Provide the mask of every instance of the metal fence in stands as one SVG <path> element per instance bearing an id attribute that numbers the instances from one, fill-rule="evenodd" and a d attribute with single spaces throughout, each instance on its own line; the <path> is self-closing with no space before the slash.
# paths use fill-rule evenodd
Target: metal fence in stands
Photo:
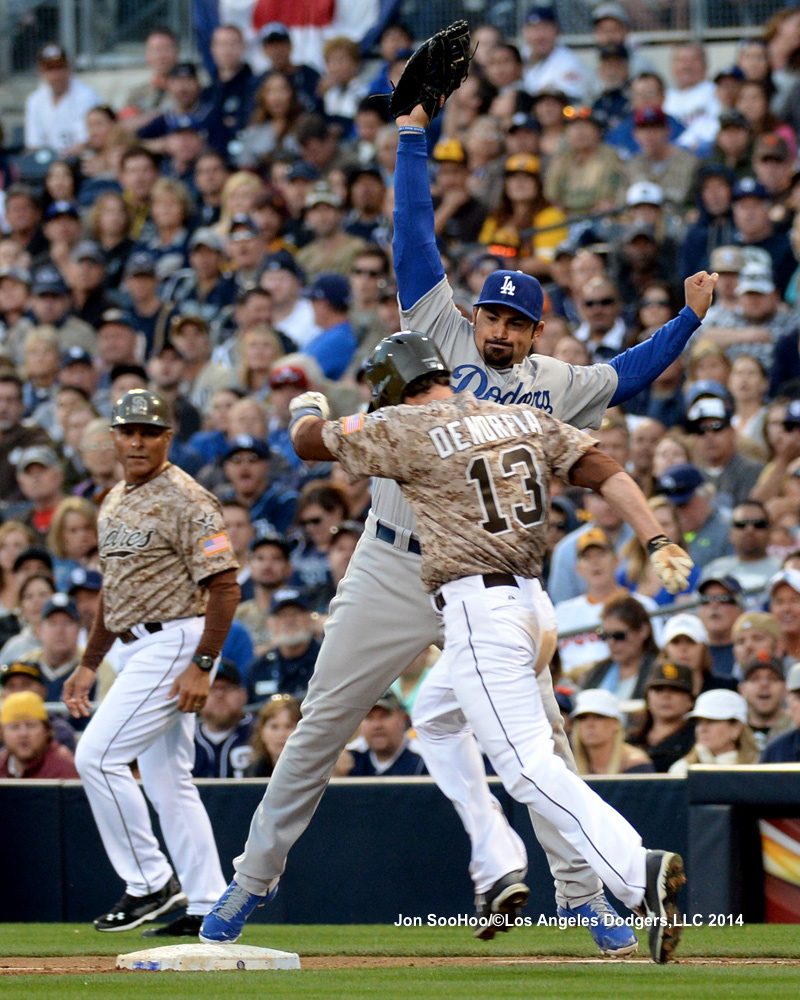
<path id="1" fill-rule="evenodd" d="M 46 41 L 58 39 L 81 68 L 123 65 L 142 62 L 141 45 L 150 27 L 165 23 L 178 35 L 183 51 L 190 51 L 194 44 L 190 0 L 0 0 L 0 73 L 3 79 L 13 73 L 32 71 L 38 51 Z M 788 5 L 780 0 L 621 0 L 637 38 L 643 42 L 667 42 L 690 37 L 706 40 L 735 39 L 757 34 L 772 15 Z M 420 41 L 454 19 L 465 17 L 474 25 L 484 22 L 494 23 L 508 38 L 520 38 L 522 25 L 533 0 L 403 0 L 399 15 Z M 599 0 L 557 0 L 556 6 L 565 42 L 576 45 L 591 45 L 592 11 Z"/>

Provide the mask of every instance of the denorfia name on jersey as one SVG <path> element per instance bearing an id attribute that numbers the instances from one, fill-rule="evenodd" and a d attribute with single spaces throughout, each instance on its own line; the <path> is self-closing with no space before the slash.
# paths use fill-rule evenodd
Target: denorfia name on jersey
<path id="1" fill-rule="evenodd" d="M 522 408 L 518 413 L 467 416 L 462 420 L 449 421 L 445 424 L 436 425 L 427 432 L 439 457 L 445 459 L 459 451 L 463 451 L 472 447 L 517 437 L 521 433 L 543 435 L 542 427 L 532 410 Z"/>
<path id="2" fill-rule="evenodd" d="M 549 390 L 525 391 L 525 382 L 521 381 L 509 389 L 508 382 L 505 386 L 490 385 L 487 372 L 475 364 L 461 364 L 454 368 L 451 378 L 451 385 L 455 393 L 470 390 L 477 398 L 489 400 L 505 404 L 529 404 L 548 413 L 554 413 Z"/>

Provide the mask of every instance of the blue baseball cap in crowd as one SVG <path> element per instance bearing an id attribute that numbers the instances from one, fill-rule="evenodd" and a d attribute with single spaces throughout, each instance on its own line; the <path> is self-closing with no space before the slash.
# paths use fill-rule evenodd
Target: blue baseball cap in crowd
<path id="1" fill-rule="evenodd" d="M 339 274 L 329 272 L 320 274 L 303 294 L 308 298 L 319 301 L 324 300 L 330 303 L 336 309 L 345 310 L 349 308 L 351 300 L 351 290 L 347 278 Z"/>
<path id="2" fill-rule="evenodd" d="M 156 261 L 154 257 L 146 251 L 135 251 L 130 255 L 124 269 L 124 276 L 155 275 L 156 271 Z"/>
<path id="3" fill-rule="evenodd" d="M 691 384 L 685 393 L 685 399 L 687 410 L 692 407 L 696 401 L 704 397 L 718 398 L 724 401 L 729 407 L 733 407 L 733 399 L 727 388 L 721 383 L 715 380 L 709 379 L 702 379 Z"/>
<path id="4" fill-rule="evenodd" d="M 301 180 L 313 182 L 320 180 L 321 175 L 319 170 L 311 164 L 301 160 L 293 163 L 288 170 L 286 176 L 287 181 Z"/>
<path id="5" fill-rule="evenodd" d="M 744 177 L 733 186 L 732 199 L 734 201 L 747 197 L 755 197 L 767 201 L 771 201 L 770 196 L 766 188 L 755 177 Z"/>
<path id="6" fill-rule="evenodd" d="M 61 354 L 60 365 L 62 369 L 75 364 L 82 364 L 92 366 L 93 362 L 91 355 L 84 349 L 78 345 L 73 345 Z"/>
<path id="7" fill-rule="evenodd" d="M 312 610 L 312 606 L 308 598 L 301 590 L 292 588 L 281 588 L 274 593 L 270 608 L 270 614 L 274 614 L 286 607 L 293 606 L 298 607 L 307 611 Z"/>
<path id="8" fill-rule="evenodd" d="M 45 265 L 33 273 L 31 292 L 34 296 L 47 295 L 54 295 L 58 296 L 69 294 L 69 289 L 57 268 L 49 265 Z"/>
<path id="9" fill-rule="evenodd" d="M 800 426 L 800 400 L 791 400 L 787 405 L 784 420 L 784 428 L 793 430 Z"/>
<path id="10" fill-rule="evenodd" d="M 556 12 L 554 7 L 549 5 L 536 5 L 529 8 L 525 20 L 525 24 L 537 24 L 543 22 L 548 22 L 558 24 Z"/>
<path id="11" fill-rule="evenodd" d="M 220 679 L 225 680 L 238 687 L 242 687 L 242 676 L 235 663 L 229 659 L 222 658 L 219 663 L 214 680 Z"/>
<path id="12" fill-rule="evenodd" d="M 295 258 L 288 250 L 281 249 L 266 257 L 263 266 L 262 273 L 283 270 L 288 272 L 295 276 L 300 283 L 304 285 L 306 280 L 304 271 Z"/>
<path id="13" fill-rule="evenodd" d="M 253 451 L 260 459 L 269 460 L 270 456 L 270 451 L 268 443 L 264 440 L 247 435 L 236 435 L 228 444 L 225 454 L 225 460 L 229 459 L 233 455 L 240 451 Z"/>
<path id="14" fill-rule="evenodd" d="M 44 217 L 46 221 L 59 216 L 70 216 L 76 218 L 80 217 L 78 206 L 75 202 L 64 200 L 58 200 L 51 203 L 45 213 Z"/>
<path id="15" fill-rule="evenodd" d="M 80 616 L 77 607 L 70 597 L 63 593 L 56 592 L 46 603 L 42 611 L 42 618 L 43 620 L 58 612 L 63 612 L 70 616 L 76 622 L 80 622 Z"/>
<path id="16" fill-rule="evenodd" d="M 693 496 L 698 487 L 703 484 L 704 478 L 701 472 L 693 465 L 689 463 L 683 463 L 667 470 L 657 481 L 657 492 L 667 497 L 672 504 L 680 505 L 688 502 Z"/>
<path id="17" fill-rule="evenodd" d="M 102 587 L 102 575 L 99 571 L 82 567 L 77 567 L 70 572 L 68 576 L 66 594 L 71 597 L 79 590 L 85 590 L 93 592 L 99 592 Z"/>
<path id="18" fill-rule="evenodd" d="M 492 304 L 512 307 L 530 319 L 536 324 L 540 323 L 544 298 L 542 288 L 537 279 L 518 270 L 498 270 L 491 273 L 485 280 L 479 299 L 474 305 L 478 306 Z"/>

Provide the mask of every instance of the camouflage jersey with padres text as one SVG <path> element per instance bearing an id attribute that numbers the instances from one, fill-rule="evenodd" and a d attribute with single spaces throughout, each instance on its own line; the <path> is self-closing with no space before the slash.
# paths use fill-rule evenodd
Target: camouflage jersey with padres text
<path id="1" fill-rule="evenodd" d="M 325 423 L 322 440 L 350 474 L 379 476 L 395 480 L 417 517 L 422 554 L 421 579 L 429 592 L 452 580 L 472 575 L 505 572 L 528 578 L 540 574 L 545 550 L 550 475 L 566 480 L 569 470 L 595 442 L 587 435 L 530 406 L 512 406 L 478 400 L 471 392 L 461 392 L 450 399 L 417 406 L 403 405 Z"/>
<path id="2" fill-rule="evenodd" d="M 197 616 L 205 614 L 208 595 L 201 582 L 213 575 L 239 566 L 225 532 L 219 501 L 190 476 L 169 463 L 163 471 L 143 484 L 129 487 L 123 481 L 115 485 L 101 506 L 98 517 L 98 535 L 103 584 L 104 623 L 107 629 L 118 634 L 137 624 Z"/>
<path id="3" fill-rule="evenodd" d="M 533 354 L 509 369 L 495 369 L 486 365 L 475 343 L 474 328 L 454 304 L 452 289 L 445 278 L 409 308 L 401 311 L 402 329 L 423 333 L 434 341 L 451 373 L 451 385 L 455 392 L 470 391 L 478 398 L 508 404 L 527 404 L 580 428 L 598 427 L 618 384 L 617 372 L 610 364 L 573 366 L 549 357 Z M 416 530 L 415 519 L 392 482 L 375 482 L 373 490 L 372 510 L 379 519 L 402 528 Z M 514 305 L 514 285 L 513 280 L 508 290 L 510 307 Z"/>

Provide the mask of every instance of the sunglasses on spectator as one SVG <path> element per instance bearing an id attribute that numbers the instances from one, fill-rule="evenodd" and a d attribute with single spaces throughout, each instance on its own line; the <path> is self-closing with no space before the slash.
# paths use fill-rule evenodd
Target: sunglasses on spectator
<path id="1" fill-rule="evenodd" d="M 725 430 L 730 426 L 728 422 L 723 420 L 714 420 L 701 424 L 693 425 L 692 432 L 699 436 L 703 436 L 708 433 L 719 433 Z"/>
<path id="2" fill-rule="evenodd" d="M 322 522 L 322 517 L 313 517 L 311 518 L 303 519 L 299 521 L 301 527 L 316 526 L 320 525 Z"/>
<path id="3" fill-rule="evenodd" d="M 353 267 L 351 270 L 351 274 L 361 276 L 369 276 L 374 278 L 382 276 L 383 272 L 379 270 L 364 268 Z"/>
<path id="4" fill-rule="evenodd" d="M 763 518 L 754 518 L 752 519 L 737 519 L 732 522 L 733 527 L 740 529 L 744 529 L 750 526 L 758 530 L 764 530 L 768 529 L 769 525 L 767 520 Z"/>
<path id="5" fill-rule="evenodd" d="M 616 303 L 616 299 L 612 297 L 606 297 L 601 299 L 585 300 L 584 305 L 585 308 L 589 308 L 601 306 L 605 307 L 613 305 Z"/>
<path id="6" fill-rule="evenodd" d="M 604 641 L 609 639 L 620 642 L 625 641 L 628 637 L 628 631 L 607 631 L 603 628 L 599 628 L 595 631 L 598 638 Z"/>
<path id="7" fill-rule="evenodd" d="M 640 302 L 642 307 L 655 306 L 669 307 L 670 303 L 669 299 L 665 298 L 650 298 L 648 299 L 644 299 Z"/>
<path id="8" fill-rule="evenodd" d="M 725 605 L 729 605 L 738 603 L 737 599 L 734 595 L 727 594 L 721 595 L 702 595 L 699 599 L 699 603 L 702 605 L 718 604 Z"/>

